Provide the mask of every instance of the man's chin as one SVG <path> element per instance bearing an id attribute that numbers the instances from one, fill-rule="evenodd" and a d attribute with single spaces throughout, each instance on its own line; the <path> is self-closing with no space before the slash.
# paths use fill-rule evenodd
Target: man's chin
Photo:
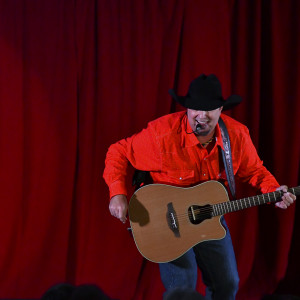
<path id="1" fill-rule="evenodd" d="M 206 136 L 211 132 L 209 131 L 198 131 L 194 133 L 198 136 Z"/>

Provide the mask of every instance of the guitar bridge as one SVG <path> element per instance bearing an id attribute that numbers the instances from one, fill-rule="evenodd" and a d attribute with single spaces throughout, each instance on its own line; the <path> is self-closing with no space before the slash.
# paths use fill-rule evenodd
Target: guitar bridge
<path id="1" fill-rule="evenodd" d="M 172 203 L 170 201 L 167 206 L 167 212 L 166 216 L 168 225 L 170 229 L 171 229 L 175 236 L 176 237 L 180 237 L 179 226 L 179 225 L 176 213 Z"/>

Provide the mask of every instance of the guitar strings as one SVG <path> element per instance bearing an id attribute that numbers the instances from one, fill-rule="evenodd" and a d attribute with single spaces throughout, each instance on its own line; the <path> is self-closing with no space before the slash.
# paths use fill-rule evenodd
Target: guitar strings
<path id="1" fill-rule="evenodd" d="M 199 216 L 204 215 L 211 214 L 212 218 L 214 216 L 223 215 L 221 214 L 216 214 L 214 208 L 215 207 L 220 211 L 225 211 L 225 213 L 230 212 L 236 211 L 242 209 L 246 207 L 256 206 L 262 204 L 270 203 L 272 202 L 276 202 L 281 195 L 282 195 L 282 191 L 276 191 L 269 193 L 255 196 L 227 202 L 217 203 L 208 207 L 195 208 L 194 210 L 195 214 Z M 176 215 L 177 220 L 183 220 L 187 217 L 193 217 L 193 213 L 189 211 L 186 213 Z M 300 191 L 300 187 L 289 188 L 291 189 L 287 190 L 295 195 L 298 195 Z M 269 199 L 271 195 L 272 199 Z M 265 200 L 267 197 L 268 201 Z M 248 200 L 248 205 L 247 203 Z"/>
<path id="2" fill-rule="evenodd" d="M 259 204 L 265 204 L 260 202 L 265 200 L 265 196 L 268 194 L 262 194 L 264 195 L 259 195 L 255 196 L 227 202 L 217 203 L 208 207 L 195 208 L 194 210 L 195 214 L 201 217 L 201 215 L 206 215 L 211 213 L 211 216 L 215 216 L 222 215 L 222 213 L 215 213 L 214 206 L 219 211 L 224 211 L 224 213 L 231 212 L 242 209 L 243 207 L 243 201 L 245 204 L 247 200 L 248 202 L 250 207 L 255 206 Z M 189 211 L 188 213 L 180 214 L 177 215 L 178 220 L 181 220 L 187 217 L 193 217 L 193 213 Z M 272 194 L 277 198 L 281 195 L 280 192 L 276 192 L 272 193 L 269 194 Z M 273 199 L 274 201 L 271 200 L 270 202 L 274 202 L 277 199 Z M 252 205 L 250 205 L 250 201 L 252 201 Z M 298 190 L 298 187 L 294 189 Z M 257 199 L 254 198 L 256 197 Z"/>
<path id="3" fill-rule="evenodd" d="M 212 213 L 212 216 L 214 216 L 213 213 L 213 211 L 211 207 L 207 207 L 209 208 L 198 208 L 194 209 L 195 215 L 206 215 Z M 187 218 L 185 217 L 193 217 L 193 213 L 189 211 L 189 212 L 181 214 L 176 215 L 176 218 L 179 220 L 183 220 Z"/>

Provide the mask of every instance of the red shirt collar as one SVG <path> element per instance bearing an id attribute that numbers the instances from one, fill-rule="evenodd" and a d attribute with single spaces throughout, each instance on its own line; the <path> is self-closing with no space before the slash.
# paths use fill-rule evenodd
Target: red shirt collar
<path id="1" fill-rule="evenodd" d="M 187 119 L 187 116 L 185 115 L 182 120 L 181 125 L 181 134 L 182 132 L 181 143 L 182 147 L 192 147 L 197 145 L 200 144 L 195 134 L 192 133 L 192 129 Z M 224 149 L 223 144 L 223 142 L 220 129 L 219 124 L 217 124 L 215 129 L 216 145 L 218 145 L 223 149 Z"/>

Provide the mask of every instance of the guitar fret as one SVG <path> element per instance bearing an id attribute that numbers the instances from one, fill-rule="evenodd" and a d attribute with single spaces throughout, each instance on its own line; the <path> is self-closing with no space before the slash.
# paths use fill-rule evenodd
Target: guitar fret
<path id="1" fill-rule="evenodd" d="M 227 204 L 228 208 L 228 212 L 232 211 L 231 210 L 231 202 L 230 200 Z"/>
<path id="2" fill-rule="evenodd" d="M 268 203 L 269 201 L 269 199 L 267 199 L 266 198 L 265 203 Z M 267 194 L 264 196 L 267 197 Z"/>
<path id="3" fill-rule="evenodd" d="M 284 192 L 280 190 L 280 191 L 277 192 L 277 194 L 280 194 L 275 198 L 275 202 L 277 202 L 277 198 L 281 197 L 282 196 Z"/>
<path id="4" fill-rule="evenodd" d="M 224 209 L 224 205 L 225 204 L 221 203 L 218 205 L 219 209 L 219 215 L 223 215 L 226 211 Z"/>
<path id="5" fill-rule="evenodd" d="M 220 206 L 220 215 L 224 214 L 225 210 L 224 207 L 224 203 L 221 203 Z"/>
<path id="6" fill-rule="evenodd" d="M 272 202 L 276 202 L 278 198 L 282 195 L 283 191 L 275 191 L 273 192 L 244 198 L 237 200 L 220 203 L 213 205 L 213 209 L 212 214 L 213 216 L 222 215 L 227 213 L 241 210 L 248 207 L 251 207 Z M 295 188 L 290 188 L 289 191 L 290 192 L 296 195 L 298 192 L 299 187 L 297 187 L 295 192 Z"/>
<path id="7" fill-rule="evenodd" d="M 219 206 L 219 215 L 223 215 L 225 213 L 224 208 L 224 203 L 220 203 Z"/>
<path id="8" fill-rule="evenodd" d="M 221 205 L 221 209 L 220 214 L 224 214 L 226 211 L 225 205 L 223 202 Z"/>
<path id="9" fill-rule="evenodd" d="M 218 205 L 216 205 L 215 209 L 216 207 L 216 215 L 218 215 L 219 214 L 218 209 Z"/>
<path id="10" fill-rule="evenodd" d="M 218 203 L 219 209 L 219 215 L 221 215 L 225 213 L 224 206 L 223 202 L 222 204 L 221 202 L 219 205 Z"/>
<path id="11" fill-rule="evenodd" d="M 216 210 L 216 205 L 214 205 L 213 208 L 213 216 L 216 216 L 217 215 Z"/>
<path id="12" fill-rule="evenodd" d="M 212 207 L 213 211 L 212 212 L 212 216 L 216 216 L 215 206 L 217 205 L 213 205 Z"/>
<path id="13" fill-rule="evenodd" d="M 232 202 L 230 202 L 230 211 L 232 212 L 233 211 L 232 208 Z"/>
<path id="14" fill-rule="evenodd" d="M 226 202 L 227 210 L 228 213 L 229 211 L 229 204 L 230 203 Z"/>

